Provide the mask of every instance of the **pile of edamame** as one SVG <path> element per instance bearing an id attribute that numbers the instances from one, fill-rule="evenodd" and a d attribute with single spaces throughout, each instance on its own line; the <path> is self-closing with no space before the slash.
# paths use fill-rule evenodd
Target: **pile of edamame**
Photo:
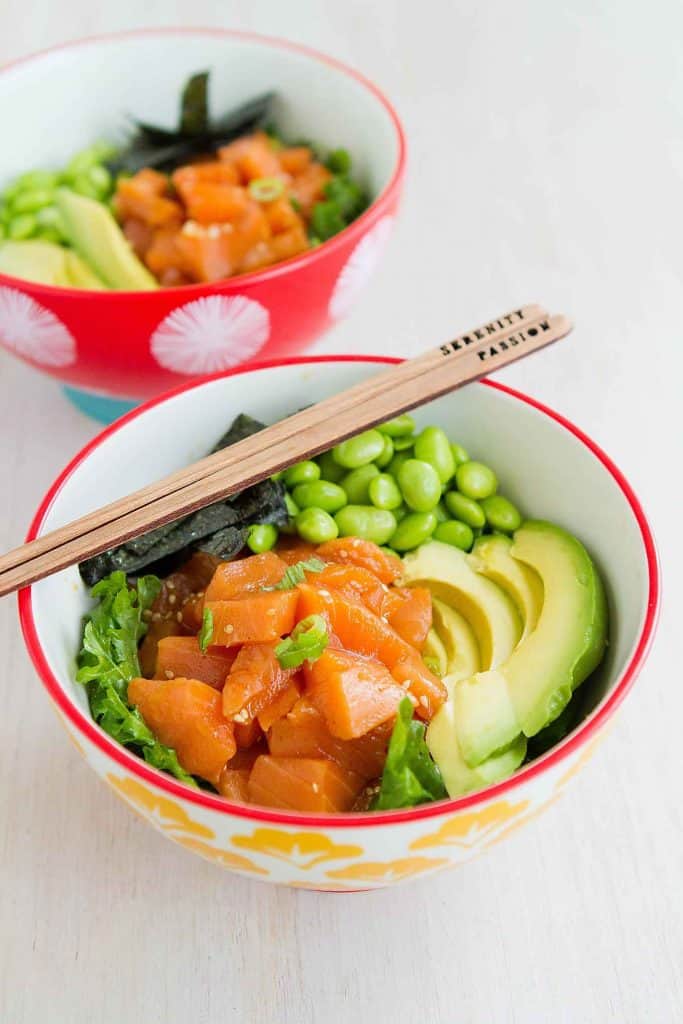
<path id="1" fill-rule="evenodd" d="M 110 201 L 114 188 L 114 179 L 104 163 L 117 152 L 108 143 L 99 142 L 77 153 L 61 171 L 35 170 L 24 173 L 11 182 L 0 195 L 0 241 L 7 239 L 14 241 L 36 239 L 64 244 L 66 240 L 59 213 L 54 204 L 55 191 L 61 185 L 66 185 L 77 193 L 105 203 Z"/>
<path id="2" fill-rule="evenodd" d="M 410 415 L 401 415 L 371 430 L 364 431 L 313 460 L 305 460 L 276 475 L 287 486 L 286 500 L 290 516 L 289 530 L 312 544 L 320 544 L 340 536 L 353 536 L 368 540 L 401 555 L 433 538 L 469 552 L 477 536 L 486 530 L 512 534 L 521 524 L 521 514 L 511 501 L 497 493 L 498 483 L 495 472 L 484 463 L 471 459 L 462 445 L 451 442 L 444 430 L 437 426 L 428 426 L 416 433 L 416 423 Z M 251 527 L 247 543 L 252 552 L 259 553 L 272 549 L 278 538 L 278 527 L 265 523 Z"/>

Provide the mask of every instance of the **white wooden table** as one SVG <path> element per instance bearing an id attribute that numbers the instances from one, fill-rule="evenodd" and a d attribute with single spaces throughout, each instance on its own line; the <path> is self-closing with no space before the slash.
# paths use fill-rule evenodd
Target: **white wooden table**
<path id="1" fill-rule="evenodd" d="M 576 317 L 574 340 L 507 372 L 504 377 L 573 418 L 612 454 L 644 499 L 657 532 L 668 588 L 659 638 L 652 656 L 612 735 L 560 804 L 487 856 L 458 872 L 383 893 L 343 897 L 279 890 L 226 875 L 160 838 L 105 790 L 66 742 L 23 650 L 13 600 L 0 603 L 0 647 L 4 662 L 0 732 L 0 1020 L 5 1024 L 135 1024 L 139 1022 L 281 1024 L 393 1022 L 555 1024 L 672 1024 L 683 1019 L 683 887 L 681 601 L 681 369 L 683 153 L 683 7 L 675 0 L 644 6 L 619 0 L 456 2 L 230 2 L 147 0 L 146 24 L 211 23 L 287 35 L 326 50 L 364 70 L 390 93 L 405 121 L 412 159 L 403 216 L 385 265 L 353 318 L 323 340 L 317 350 L 411 353 L 521 301 L 538 300 Z M 0 550 L 20 541 L 36 504 L 58 470 L 97 429 L 65 403 L 54 384 L 0 354 Z M 0 0 L 0 61 L 74 36 L 140 25 L 140 3 L 35 0 L 24 7 Z"/>

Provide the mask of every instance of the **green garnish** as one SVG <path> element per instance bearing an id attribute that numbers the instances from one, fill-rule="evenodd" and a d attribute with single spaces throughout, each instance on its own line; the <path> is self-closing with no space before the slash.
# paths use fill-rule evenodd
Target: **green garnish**
<path id="1" fill-rule="evenodd" d="M 273 177 L 264 177 L 252 180 L 248 186 L 248 190 L 251 197 L 255 200 L 261 203 L 266 203 L 271 202 L 281 197 L 284 191 L 284 183 L 281 178 Z"/>
<path id="2" fill-rule="evenodd" d="M 335 170 L 330 161 L 340 168 L 323 188 L 325 199 L 315 204 L 311 214 L 311 234 L 324 241 L 343 230 L 361 213 L 367 204 L 366 197 L 359 185 L 348 176 L 351 165 L 349 154 L 344 150 L 336 150 L 328 159 L 328 168 Z"/>
<path id="3" fill-rule="evenodd" d="M 262 588 L 268 591 L 287 590 L 292 589 L 305 580 L 305 572 L 317 573 L 321 572 L 325 567 L 325 563 L 320 559 L 315 557 L 305 560 L 301 560 L 288 568 L 279 582 L 273 586 Z"/>
<path id="4" fill-rule="evenodd" d="M 306 661 L 314 661 L 319 658 L 329 642 L 329 636 L 325 620 L 322 616 L 314 614 L 300 621 L 295 627 L 291 634 L 277 645 L 275 649 L 276 656 L 281 666 L 286 669 L 297 668 Z"/>
<path id="5" fill-rule="evenodd" d="M 131 707 L 127 701 L 128 682 L 140 674 L 137 645 L 147 631 L 142 614 L 151 607 L 161 588 L 160 580 L 153 575 L 138 578 L 136 588 L 129 588 L 125 574 L 118 570 L 97 583 L 91 590 L 92 597 L 99 600 L 88 616 L 85 624 L 76 680 L 86 686 L 92 715 L 102 729 L 123 745 L 133 747 L 150 765 L 168 772 L 187 784 L 196 787 L 195 779 L 181 767 L 175 752 L 158 741 L 136 708 Z"/>
<path id="6" fill-rule="evenodd" d="M 202 620 L 202 625 L 198 637 L 199 647 L 204 654 L 212 641 L 214 629 L 213 614 L 210 608 L 204 608 Z"/>
<path id="7" fill-rule="evenodd" d="M 300 203 L 298 199 L 294 196 L 290 196 L 290 203 L 295 212 L 300 213 L 302 208 Z"/>
<path id="8" fill-rule="evenodd" d="M 439 769 L 431 757 L 424 739 L 425 725 L 413 720 L 413 705 L 407 696 L 399 704 L 397 717 L 390 741 L 382 777 L 380 791 L 373 805 L 372 810 L 385 810 L 407 807 L 444 798 L 447 794 Z"/>
<path id="9" fill-rule="evenodd" d="M 336 174 L 349 174 L 351 167 L 351 158 L 349 152 L 345 149 L 342 148 L 331 151 L 328 155 L 326 165 L 329 170 Z"/>
<path id="10" fill-rule="evenodd" d="M 441 677 L 441 673 L 440 664 L 438 658 L 430 656 L 424 656 L 423 660 L 428 669 L 436 676 Z"/>

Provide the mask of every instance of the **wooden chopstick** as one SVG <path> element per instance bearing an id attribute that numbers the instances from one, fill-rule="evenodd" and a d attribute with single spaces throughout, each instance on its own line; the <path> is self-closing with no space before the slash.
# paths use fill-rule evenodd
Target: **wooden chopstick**
<path id="1" fill-rule="evenodd" d="M 420 356 L 395 366 L 217 453 L 13 551 L 0 558 L 0 597 L 82 560 L 254 484 L 286 466 L 330 448 L 343 439 L 477 379 L 565 336 L 572 327 L 564 316 L 548 317 L 539 306 L 526 306 L 512 312 Z"/>
<path id="2" fill-rule="evenodd" d="M 272 445 L 322 422 L 329 416 L 338 415 L 346 409 L 357 409 L 360 404 L 386 386 L 393 389 L 405 376 L 416 377 L 433 363 L 434 351 L 429 351 L 410 361 L 380 372 L 345 391 L 304 410 L 228 448 L 203 458 L 88 515 L 88 529 L 93 530 L 151 503 L 203 478 L 207 478 L 220 469 L 244 464 L 250 456 L 262 454 Z M 454 353 L 453 358 L 487 339 L 502 338 L 512 330 L 546 316 L 548 312 L 534 304 L 521 307 L 459 336 L 447 345 Z M 35 557 L 84 534 L 82 520 L 77 520 L 31 543 L 31 557 Z M 26 545 L 0 557 L 0 574 L 26 560 Z M 337 440 L 344 440 L 340 433 Z"/>

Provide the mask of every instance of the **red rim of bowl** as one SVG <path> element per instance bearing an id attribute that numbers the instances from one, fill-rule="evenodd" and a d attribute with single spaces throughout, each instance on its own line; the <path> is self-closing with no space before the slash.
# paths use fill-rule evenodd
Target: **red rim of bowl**
<path id="1" fill-rule="evenodd" d="M 232 803 L 219 796 L 191 788 L 156 770 L 115 742 L 66 696 L 50 667 L 39 641 L 32 606 L 32 586 L 21 590 L 18 596 L 20 622 L 29 655 L 50 696 L 72 724 L 110 758 L 139 778 L 171 794 L 203 807 L 243 819 L 294 826 L 340 827 L 375 826 L 421 820 L 470 808 L 506 793 L 562 761 L 581 747 L 602 728 L 618 707 L 631 687 L 652 643 L 659 609 L 660 577 L 656 548 L 649 524 L 638 498 L 621 472 L 601 448 L 570 421 L 536 400 L 500 383 L 483 379 L 482 385 L 499 391 L 532 407 L 564 428 L 592 452 L 610 474 L 630 505 L 641 532 L 648 568 L 649 582 L 646 614 L 633 654 L 609 695 L 567 739 L 508 779 L 468 795 L 403 810 L 348 814 L 303 814 Z M 336 362 L 351 362 L 397 364 L 402 359 L 380 356 L 331 355 L 274 359 L 193 380 L 148 401 L 127 414 L 93 438 L 71 461 L 58 476 L 44 497 L 29 528 L 26 539 L 30 541 L 38 535 L 45 518 L 65 483 L 90 453 L 123 426 L 166 400 L 215 380 L 277 367 Z"/>
<path id="2" fill-rule="evenodd" d="M 391 203 L 404 175 L 406 160 L 406 141 L 401 122 L 392 104 L 377 86 L 361 73 L 338 60 L 307 46 L 277 37 L 226 29 L 184 26 L 186 27 L 146 28 L 89 36 L 41 50 L 3 65 L 0 69 L 0 78 L 6 73 L 54 53 L 102 42 L 144 36 L 184 34 L 203 34 L 244 40 L 279 49 L 288 50 L 332 67 L 358 82 L 378 100 L 388 115 L 396 132 L 397 146 L 397 158 L 388 183 L 362 214 L 342 231 L 322 244 L 299 255 L 264 269 L 242 274 L 216 282 L 155 289 L 153 295 L 163 294 L 180 298 L 219 291 L 234 283 L 258 284 L 312 263 L 345 243 L 351 237 L 362 234 L 368 222 Z M 47 295 L 54 294 L 96 298 L 98 293 L 89 290 L 42 284 L 0 273 L 0 283 L 17 288 L 30 284 L 31 288 Z M 138 291 L 107 291 L 106 296 L 128 301 L 134 296 L 151 294 Z"/>

